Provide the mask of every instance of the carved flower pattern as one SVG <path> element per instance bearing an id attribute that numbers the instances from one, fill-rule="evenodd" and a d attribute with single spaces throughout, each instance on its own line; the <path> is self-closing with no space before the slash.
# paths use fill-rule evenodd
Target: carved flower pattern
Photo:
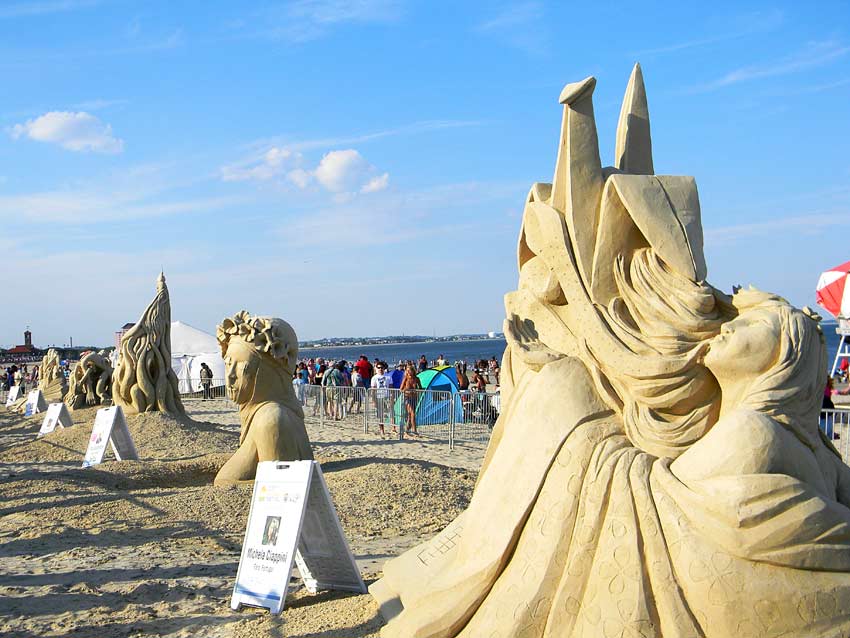
<path id="1" fill-rule="evenodd" d="M 225 355 L 230 338 L 236 336 L 250 344 L 260 352 L 265 353 L 276 359 L 281 359 L 287 357 L 287 345 L 281 337 L 276 333 L 274 324 L 270 318 L 262 317 L 253 317 L 245 310 L 236 313 L 232 318 L 225 318 L 217 328 L 216 334 L 223 355 Z"/>

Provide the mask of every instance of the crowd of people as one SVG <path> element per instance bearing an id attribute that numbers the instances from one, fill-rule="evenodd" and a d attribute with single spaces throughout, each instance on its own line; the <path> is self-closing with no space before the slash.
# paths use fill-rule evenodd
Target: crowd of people
<path id="1" fill-rule="evenodd" d="M 441 353 L 437 359 L 429 362 L 425 355 L 421 355 L 418 361 L 399 361 L 391 372 L 389 363 L 378 358 L 371 361 L 363 354 L 353 364 L 345 360 L 327 361 L 321 357 L 305 359 L 298 363 L 292 380 L 296 395 L 305 407 L 309 403 L 308 386 L 319 386 L 324 388 L 324 406 L 317 400 L 311 409 L 314 416 L 324 409 L 324 417 L 340 421 L 346 413 L 356 414 L 361 413 L 368 390 L 374 390 L 371 394 L 377 414 L 381 436 L 386 437 L 385 423 L 391 424 L 393 433 L 398 433 L 397 426 L 403 427 L 408 435 L 418 437 L 416 414 L 417 403 L 422 386 L 418 374 L 430 368 L 444 369 L 449 364 Z M 477 361 L 470 372 L 467 362 L 458 360 L 454 365 L 458 388 L 466 402 L 471 401 L 472 392 L 485 393 L 488 385 L 495 385 L 498 390 L 500 367 L 495 355 L 489 360 Z M 402 424 L 397 424 L 393 406 L 400 393 L 403 398 L 404 411 Z"/>
<path id="2" fill-rule="evenodd" d="M 39 374 L 39 370 L 38 366 L 33 366 L 30 370 L 26 364 L 22 364 L 22 366 L 12 365 L 6 368 L 3 374 L 2 381 L 2 390 L 7 391 L 13 386 L 20 386 L 19 395 L 26 391 L 26 387 L 33 387 L 38 384 Z"/>

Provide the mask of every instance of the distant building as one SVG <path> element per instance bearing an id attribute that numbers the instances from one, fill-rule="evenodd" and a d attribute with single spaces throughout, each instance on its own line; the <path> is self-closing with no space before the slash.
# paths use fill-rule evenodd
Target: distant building
<path id="1" fill-rule="evenodd" d="M 3 352 L 0 356 L 3 362 L 21 363 L 35 361 L 39 360 L 43 355 L 44 351 L 34 347 L 32 344 L 32 333 L 28 328 L 24 333 L 24 344 L 16 346 Z"/>
<path id="2" fill-rule="evenodd" d="M 125 323 L 120 330 L 115 332 L 115 346 L 116 350 L 120 350 L 121 340 L 124 334 L 134 327 L 136 323 Z"/>

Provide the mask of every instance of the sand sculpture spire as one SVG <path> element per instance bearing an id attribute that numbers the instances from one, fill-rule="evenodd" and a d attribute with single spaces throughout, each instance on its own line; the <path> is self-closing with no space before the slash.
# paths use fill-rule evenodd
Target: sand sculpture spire
<path id="1" fill-rule="evenodd" d="M 632 71 L 624 97 L 617 128 L 615 154 L 615 167 L 624 173 L 633 174 L 650 175 L 654 173 L 649 115 L 646 92 L 640 65 L 636 63 Z"/>
<path id="2" fill-rule="evenodd" d="M 134 327 L 122 337 L 118 361 L 113 383 L 113 399 L 129 413 L 159 411 L 174 413 L 183 413 L 184 409 L 179 395 L 177 378 L 171 367 L 170 316 L 170 299 L 163 272 L 157 278 L 157 294 Z"/>
<path id="3" fill-rule="evenodd" d="M 603 178 L 592 99 L 596 81 L 592 76 L 579 82 L 567 84 L 558 99 L 564 107 L 560 142 L 552 187 L 551 206 L 564 214 L 583 282 L 588 287 L 596 234 L 598 209 L 603 187 Z"/>

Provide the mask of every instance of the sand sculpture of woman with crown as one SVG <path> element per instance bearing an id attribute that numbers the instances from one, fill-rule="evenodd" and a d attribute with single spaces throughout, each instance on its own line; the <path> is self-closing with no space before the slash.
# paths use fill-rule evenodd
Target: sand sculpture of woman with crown
<path id="1" fill-rule="evenodd" d="M 526 202 L 518 248 L 519 287 L 506 297 L 508 347 L 502 366 L 502 409 L 469 508 L 437 536 L 385 565 L 384 577 L 370 588 L 389 622 L 382 632 L 384 637 L 742 636 L 850 636 L 850 471 L 818 429 L 818 413 L 825 372 L 825 346 L 815 317 L 792 308 L 780 297 L 747 290 L 730 298 L 706 283 L 699 204 L 694 178 L 654 175 L 647 104 L 640 68 L 634 67 L 617 130 L 615 167 L 601 167 L 592 104 L 593 78 L 567 86 L 561 96 L 564 119 L 553 184 L 534 184 Z"/>
<path id="2" fill-rule="evenodd" d="M 226 382 L 230 398 L 239 406 L 241 424 L 240 447 L 218 472 L 214 482 L 216 486 L 225 486 L 254 479 L 258 462 L 280 460 L 308 460 L 313 458 L 309 440 L 305 427 L 302 408 L 294 393 L 291 380 L 297 359 L 298 343 L 294 330 L 287 322 L 278 318 L 250 316 L 245 310 L 225 320 L 217 328 L 217 337 L 225 362 Z"/>

